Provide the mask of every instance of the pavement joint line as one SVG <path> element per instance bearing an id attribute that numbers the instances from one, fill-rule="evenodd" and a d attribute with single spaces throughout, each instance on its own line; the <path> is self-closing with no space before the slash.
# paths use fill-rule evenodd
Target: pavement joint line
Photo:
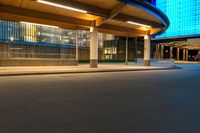
<path id="1" fill-rule="evenodd" d="M 53 75 L 58 74 L 77 74 L 81 73 L 79 74 L 84 73 L 99 73 L 114 72 L 124 72 L 128 71 L 126 72 L 131 71 L 148 71 L 169 70 L 178 69 L 182 69 L 181 67 L 173 66 L 172 67 L 158 68 L 153 68 L 155 69 L 150 68 L 140 69 L 124 69 L 108 70 L 94 70 L 90 71 L 92 70 L 80 71 L 71 71 L 55 72 L 34 72 L 30 73 L 32 72 L 22 73 L 10 73 L 0 74 L 0 77 L 17 76 L 22 76 L 37 75 L 51 75 L 55 74 Z"/>

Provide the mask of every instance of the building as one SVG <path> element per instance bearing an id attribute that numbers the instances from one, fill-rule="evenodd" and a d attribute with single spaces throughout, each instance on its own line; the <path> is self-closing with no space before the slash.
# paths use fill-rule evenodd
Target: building
<path id="1" fill-rule="evenodd" d="M 176 60 L 188 61 L 193 61 L 197 60 L 197 55 L 200 54 L 200 4 L 200 0 L 155 0 L 154 3 L 157 7 L 167 15 L 170 21 L 170 25 L 168 29 L 161 35 L 156 36 L 153 40 L 152 42 L 156 44 L 157 44 L 157 46 L 158 52 L 157 57 L 161 59 L 166 58 L 173 58 Z"/>
<path id="2" fill-rule="evenodd" d="M 52 26 L 48 25 L 25 22 L 13 21 L 4 20 L 0 20 L 0 40 L 1 44 L 0 46 L 1 50 L 0 57 L 5 59 L 6 58 L 13 58 L 17 59 L 21 58 L 37 59 L 35 58 L 52 59 L 50 58 L 59 59 L 72 59 L 76 57 L 76 43 L 79 48 L 79 62 L 87 62 L 89 59 L 89 31 L 83 30 L 72 30 L 60 28 L 56 26 Z M 99 33 L 98 38 L 99 38 L 99 42 L 100 52 L 103 48 L 103 39 L 111 40 L 115 39 L 113 35 Z M 100 60 L 104 58 L 100 56 Z"/>
<path id="3" fill-rule="evenodd" d="M 122 61 L 135 60 L 137 52 L 136 47 L 144 49 L 144 65 L 150 65 L 150 36 L 163 33 L 169 27 L 169 21 L 165 14 L 153 6 L 151 0 L 140 1 L 126 0 L 94 0 L 81 1 L 46 0 L 1 0 L 0 9 L 0 65 L 2 66 L 53 65 L 76 65 L 80 62 L 85 62 L 90 61 L 90 67 L 97 67 L 97 61 Z"/>

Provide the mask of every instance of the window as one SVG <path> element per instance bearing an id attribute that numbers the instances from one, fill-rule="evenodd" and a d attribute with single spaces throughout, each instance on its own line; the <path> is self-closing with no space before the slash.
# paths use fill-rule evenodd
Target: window
<path id="1" fill-rule="evenodd" d="M 200 0 L 156 0 L 156 6 L 165 13 L 168 17 L 170 21 L 170 25 L 166 32 L 161 35 L 155 37 L 158 38 L 172 37 L 179 36 L 198 35 L 200 34 L 200 9 Z"/>

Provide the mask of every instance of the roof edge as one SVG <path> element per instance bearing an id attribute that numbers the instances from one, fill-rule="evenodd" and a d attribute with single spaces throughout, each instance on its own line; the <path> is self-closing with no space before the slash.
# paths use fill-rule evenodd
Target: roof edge
<path id="1" fill-rule="evenodd" d="M 134 0 L 120 0 L 121 2 L 126 3 L 127 3 L 134 6 L 144 10 L 151 14 L 155 16 L 163 23 L 165 27 L 161 27 L 162 29 L 161 31 L 153 35 L 159 35 L 166 31 L 169 26 L 170 26 L 170 22 L 167 16 L 159 9 L 152 4 L 146 1 Z"/>

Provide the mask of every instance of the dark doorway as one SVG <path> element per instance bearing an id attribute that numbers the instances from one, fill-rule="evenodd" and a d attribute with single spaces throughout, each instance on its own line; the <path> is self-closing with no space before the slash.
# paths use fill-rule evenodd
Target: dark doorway
<path id="1" fill-rule="evenodd" d="M 188 53 L 188 60 L 191 61 L 197 61 L 196 56 L 198 54 L 198 50 L 189 50 Z"/>
<path id="2" fill-rule="evenodd" d="M 166 46 L 164 48 L 164 58 L 166 59 L 170 58 L 170 47 Z"/>

